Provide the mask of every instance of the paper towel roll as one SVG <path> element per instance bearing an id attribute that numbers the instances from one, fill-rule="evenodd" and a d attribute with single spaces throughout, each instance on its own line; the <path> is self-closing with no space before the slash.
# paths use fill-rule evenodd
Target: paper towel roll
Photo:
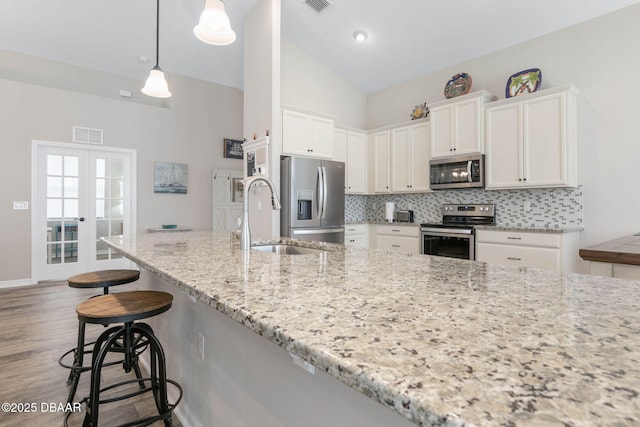
<path id="1" fill-rule="evenodd" d="M 386 202 L 385 205 L 385 219 L 389 222 L 393 222 L 395 214 L 395 202 Z"/>

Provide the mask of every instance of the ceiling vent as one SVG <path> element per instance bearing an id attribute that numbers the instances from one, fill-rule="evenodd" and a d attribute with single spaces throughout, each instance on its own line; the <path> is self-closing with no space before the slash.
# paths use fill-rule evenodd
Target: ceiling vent
<path id="1" fill-rule="evenodd" d="M 322 12 L 322 11 L 331 4 L 326 1 L 327 0 L 307 0 L 304 2 L 308 5 L 318 13 Z"/>
<path id="2" fill-rule="evenodd" d="M 103 145 L 103 129 L 98 129 L 83 127 L 73 126 L 73 142 L 80 143 L 85 143 L 96 144 Z"/>

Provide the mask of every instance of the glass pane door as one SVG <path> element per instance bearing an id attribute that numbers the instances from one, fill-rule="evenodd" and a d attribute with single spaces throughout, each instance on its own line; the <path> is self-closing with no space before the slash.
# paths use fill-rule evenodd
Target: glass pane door
<path id="1" fill-rule="evenodd" d="M 47 154 L 46 159 L 46 209 L 47 223 L 46 260 L 47 264 L 59 264 L 74 263 L 78 262 L 79 214 L 79 156 Z"/>
<path id="2" fill-rule="evenodd" d="M 108 247 L 105 243 L 99 240 L 101 237 L 119 235 L 123 235 L 124 231 L 125 182 L 124 169 L 124 160 L 119 158 L 96 157 L 95 162 L 95 185 L 96 193 L 95 197 L 96 245 L 95 261 L 123 258 L 121 254 Z"/>
<path id="3" fill-rule="evenodd" d="M 132 193 L 132 154 L 128 152 L 90 149 L 80 146 L 76 148 L 66 144 L 46 144 L 35 144 L 35 187 L 33 245 L 33 277 L 36 281 L 65 279 L 75 274 L 98 270 L 124 268 L 131 268 L 132 264 L 120 254 L 108 247 L 100 238 L 107 236 L 128 235 L 133 228 L 131 219 Z"/>

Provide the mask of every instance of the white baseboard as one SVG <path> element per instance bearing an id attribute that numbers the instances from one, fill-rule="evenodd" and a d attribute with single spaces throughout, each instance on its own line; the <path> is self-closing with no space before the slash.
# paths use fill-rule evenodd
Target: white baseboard
<path id="1" fill-rule="evenodd" d="M 31 285 L 33 284 L 30 278 L 25 278 L 27 279 L 23 279 L 4 281 L 0 281 L 0 288 L 6 288 L 19 287 Z"/>

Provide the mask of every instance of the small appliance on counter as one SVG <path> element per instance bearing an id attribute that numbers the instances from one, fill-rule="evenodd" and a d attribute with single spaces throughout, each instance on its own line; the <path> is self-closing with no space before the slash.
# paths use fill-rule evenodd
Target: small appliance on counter
<path id="1" fill-rule="evenodd" d="M 412 210 L 397 210 L 396 213 L 396 221 L 398 222 L 413 223 L 414 221 L 414 211 Z"/>
<path id="2" fill-rule="evenodd" d="M 385 205 L 385 220 L 390 223 L 394 222 L 395 214 L 395 202 L 386 202 Z"/>

